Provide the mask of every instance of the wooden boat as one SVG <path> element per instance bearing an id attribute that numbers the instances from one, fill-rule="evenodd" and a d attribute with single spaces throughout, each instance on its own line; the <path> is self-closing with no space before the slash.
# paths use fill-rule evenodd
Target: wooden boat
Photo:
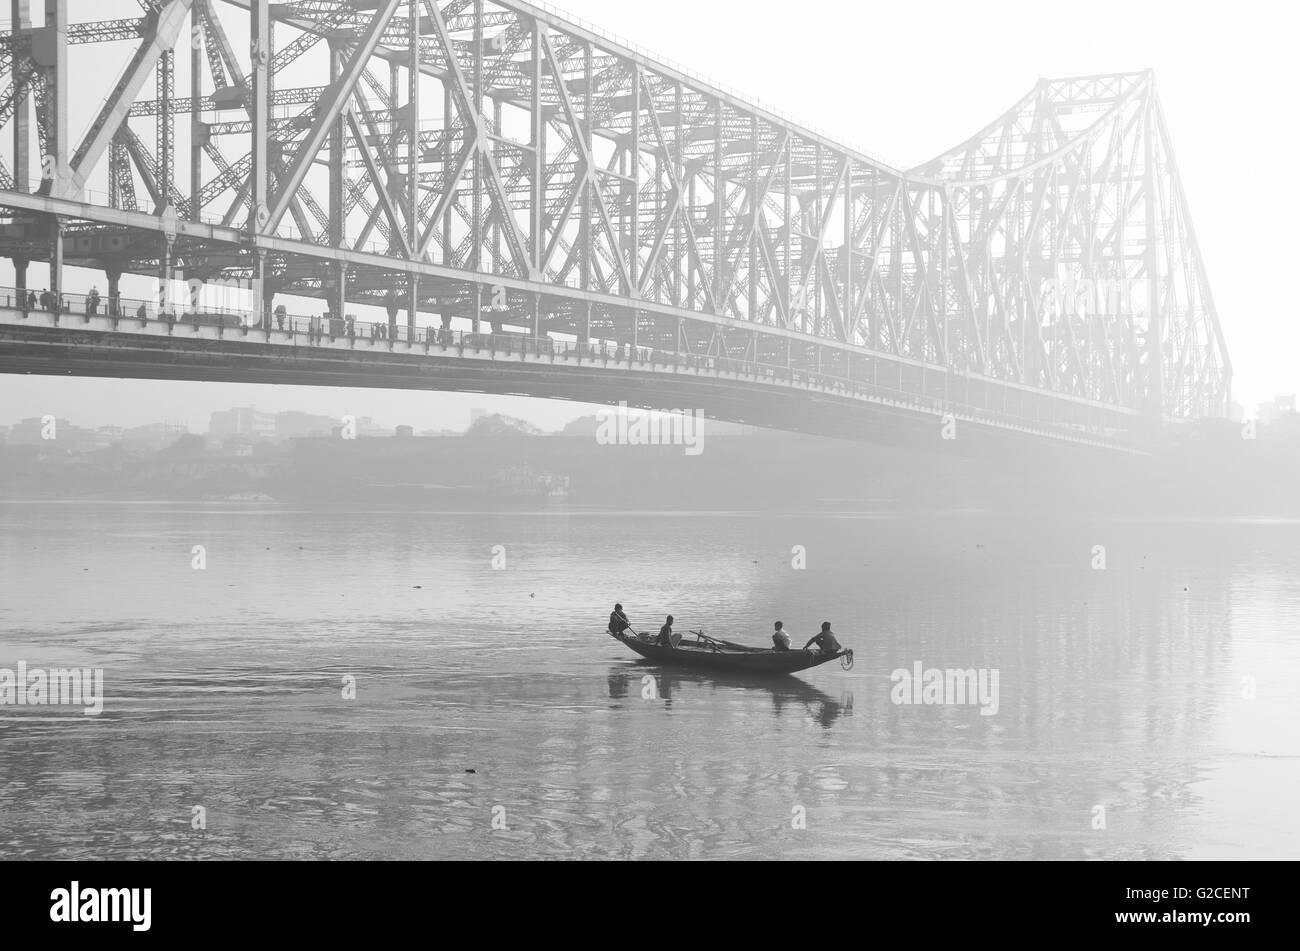
<path id="1" fill-rule="evenodd" d="M 789 674 L 808 669 L 839 659 L 846 670 L 852 668 L 853 652 L 849 648 L 829 654 L 816 651 L 793 649 L 787 651 L 750 647 L 711 637 L 700 631 L 693 631 L 675 647 L 660 646 L 654 637 L 643 638 L 629 631 L 619 634 L 605 632 L 623 643 L 640 656 L 655 663 L 704 669 L 722 669 L 772 675 Z"/>

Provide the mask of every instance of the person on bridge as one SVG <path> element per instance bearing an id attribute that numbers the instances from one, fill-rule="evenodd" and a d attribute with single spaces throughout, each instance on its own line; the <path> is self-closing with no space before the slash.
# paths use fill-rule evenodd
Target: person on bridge
<path id="1" fill-rule="evenodd" d="M 774 625 L 774 631 L 772 639 L 775 651 L 790 651 L 790 641 L 789 636 L 783 629 L 783 621 L 776 621 Z"/>
<path id="2" fill-rule="evenodd" d="M 831 623 L 827 621 L 822 623 L 820 633 L 811 638 L 803 649 L 808 650 L 816 643 L 822 653 L 836 653 L 842 649 L 831 630 Z"/>
<path id="3" fill-rule="evenodd" d="M 53 296 L 48 289 L 42 291 L 40 298 L 40 306 L 47 311 L 51 310 L 53 305 Z"/>
<path id="4" fill-rule="evenodd" d="M 630 627 L 630 623 L 623 609 L 622 605 L 616 603 L 609 619 L 609 631 L 617 635 L 621 634 Z"/>
<path id="5" fill-rule="evenodd" d="M 92 286 L 87 295 L 86 302 L 86 312 L 87 316 L 96 316 L 98 312 L 100 296 L 96 286 Z"/>
<path id="6" fill-rule="evenodd" d="M 27 310 L 34 310 L 38 307 L 37 297 L 34 291 L 29 291 L 27 295 Z"/>

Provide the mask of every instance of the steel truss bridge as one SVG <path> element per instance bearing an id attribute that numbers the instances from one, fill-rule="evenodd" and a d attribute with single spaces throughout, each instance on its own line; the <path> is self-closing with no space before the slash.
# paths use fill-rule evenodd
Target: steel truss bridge
<path id="1" fill-rule="evenodd" d="M 138 0 L 126 18 L 71 22 L 68 7 L 93 16 L 104 4 L 12 0 L 11 30 L 0 37 L 0 253 L 14 261 L 15 287 L 0 291 L 0 367 L 3 371 L 470 390 L 696 409 L 724 418 L 859 438 L 939 439 L 941 417 L 996 437 L 1141 450 L 1171 423 L 1227 414 L 1232 371 L 1151 72 L 1043 80 L 1001 117 L 955 148 L 912 170 L 898 170 L 543 8 L 511 0 Z M 168 281 L 247 281 L 257 300 L 240 320 L 212 316 L 207 306 L 127 301 L 120 284 L 123 274 Z M 91 307 L 64 287 L 66 266 L 102 270 L 108 292 Z M 48 261 L 49 306 L 35 300 L 27 269 Z M 360 304 L 385 308 L 378 327 L 345 318 Z M 114 55 L 125 64 L 116 76 L 101 65 Z"/>

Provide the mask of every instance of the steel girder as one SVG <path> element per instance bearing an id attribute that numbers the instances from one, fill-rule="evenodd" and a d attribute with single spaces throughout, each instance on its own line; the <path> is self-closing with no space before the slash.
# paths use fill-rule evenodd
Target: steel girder
<path id="1" fill-rule="evenodd" d="M 1230 396 L 1231 367 L 1153 77 L 1149 72 L 1042 81 L 1009 111 L 971 139 L 910 173 L 911 177 L 933 183 L 945 200 L 959 239 L 953 250 L 963 262 L 958 277 L 968 298 L 954 325 L 968 359 L 1006 366 L 1036 386 L 1184 418 L 1225 414 Z"/>
<path id="2" fill-rule="evenodd" d="M 418 310 L 667 349 L 769 361 L 825 361 L 841 372 L 915 367 L 1042 392 L 1119 414 L 1185 418 L 1226 413 L 1231 370 L 1152 76 L 1140 73 L 1046 81 L 974 138 L 914 170 L 897 170 L 518 0 L 149 0 L 141 20 L 67 25 L 79 42 L 141 40 L 116 87 L 73 154 L 69 198 L 102 182 L 114 208 L 132 210 L 138 182 L 160 210 L 245 231 L 237 247 L 190 239 L 176 252 L 190 272 L 249 271 L 267 254 L 280 292 L 377 303 L 408 297 L 412 322 Z M 40 30 L 0 35 L 0 65 L 12 78 L 0 101 L 0 125 L 14 116 L 15 89 L 35 96 L 40 129 L 54 128 L 69 89 L 50 96 L 50 75 L 23 53 Z M 191 88 L 175 95 L 170 46 L 191 48 Z M 174 172 L 168 154 L 188 136 L 189 180 Z M 147 71 L 159 67 L 158 98 L 138 99 Z M 158 253 L 116 263 L 127 270 L 157 266 Z M 159 155 L 150 156 L 136 127 L 154 130 Z M 464 279 L 414 280 L 431 266 Z M 490 314 L 483 302 L 494 283 L 506 292 Z M 392 267 L 370 266 L 377 253 Z"/>

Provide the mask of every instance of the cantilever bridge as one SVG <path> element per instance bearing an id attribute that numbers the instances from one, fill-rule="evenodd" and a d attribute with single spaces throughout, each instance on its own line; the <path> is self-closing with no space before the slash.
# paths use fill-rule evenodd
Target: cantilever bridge
<path id="1" fill-rule="evenodd" d="M 984 439 L 1144 450 L 1164 425 L 1227 413 L 1232 372 L 1151 72 L 1045 80 L 994 122 L 950 151 L 914 169 L 900 171 L 535 4 L 504 0 L 137 0 L 123 19 L 71 22 L 68 7 L 102 16 L 112 4 L 12 0 L 12 30 L 0 35 L 0 254 L 14 261 L 15 286 L 0 289 L 0 371 L 465 390 L 697 409 L 722 418 L 858 438 L 938 443 L 942 419 Z M 251 288 L 251 300 L 238 307 L 171 290 L 194 281 Z M 65 268 L 95 268 L 106 290 L 98 301 L 69 291 Z M 155 282 L 148 293 L 123 291 L 124 278 Z"/>

